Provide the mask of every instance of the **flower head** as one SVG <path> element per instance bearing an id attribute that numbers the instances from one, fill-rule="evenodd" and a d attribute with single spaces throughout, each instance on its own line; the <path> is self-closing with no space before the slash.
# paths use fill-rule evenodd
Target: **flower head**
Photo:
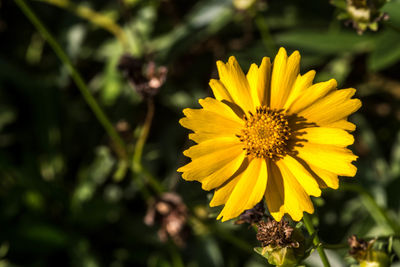
<path id="1" fill-rule="evenodd" d="M 299 75 L 300 55 L 298 50 L 288 57 L 285 49 L 281 47 L 272 65 L 268 57 L 264 57 L 260 66 L 252 64 L 246 76 L 234 57 L 230 57 L 228 63 L 217 62 L 220 80 L 211 79 L 210 84 L 215 98 L 199 99 L 202 109 L 184 109 L 185 117 L 180 120 L 181 125 L 193 131 L 188 137 L 197 143 L 183 153 L 193 161 L 178 169 L 185 180 L 201 182 L 204 190 L 215 190 L 210 206 L 225 205 L 218 217 L 225 221 L 238 216 L 245 210 L 253 208 L 264 196 L 270 213 L 278 222 L 286 212 L 297 222 L 301 219 L 304 211 L 310 213 L 315 212 L 309 196 L 320 196 L 322 187 L 338 188 L 338 176 L 354 176 L 357 168 L 351 164 L 357 157 L 346 147 L 354 143 L 353 136 L 348 132 L 355 130 L 355 125 L 347 121 L 347 117 L 361 107 L 360 99 L 351 99 L 355 92 L 353 88 L 337 90 L 337 84 L 335 80 L 313 84 L 315 71 L 310 71 L 303 75 Z"/>

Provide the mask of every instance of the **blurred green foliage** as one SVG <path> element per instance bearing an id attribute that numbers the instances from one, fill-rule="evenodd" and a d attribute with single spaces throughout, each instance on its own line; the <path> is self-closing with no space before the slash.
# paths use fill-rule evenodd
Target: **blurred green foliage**
<path id="1" fill-rule="evenodd" d="M 117 68 L 121 55 L 128 53 L 147 62 L 151 60 L 168 68 L 168 79 L 154 99 L 155 113 L 141 159 L 141 168 L 134 170 L 116 154 L 115 147 L 72 81 L 65 66 L 13 1 L 0 1 L 0 266 L 241 266 L 254 267 L 267 265 L 264 259 L 252 252 L 252 248 L 258 245 L 252 228 L 215 221 L 215 210 L 208 207 L 209 194 L 201 190 L 199 184 L 184 182 L 175 170 L 187 161 L 181 152 L 190 145 L 186 131 L 178 123 L 183 107 L 198 107 L 197 99 L 210 95 L 208 80 L 217 77 L 215 62 L 235 54 L 244 70 L 253 62 L 260 63 L 262 56 L 273 56 L 281 45 L 290 51 L 299 50 L 302 56 L 302 73 L 313 68 L 317 71 L 316 81 L 337 78 L 340 88 L 355 87 L 364 107 L 350 119 L 357 124 L 356 142 L 352 148 L 359 157 L 357 164 L 359 170 L 355 179 L 342 178 L 342 190 L 326 190 L 321 199 L 315 199 L 320 239 L 327 243 L 344 243 L 351 234 L 367 237 L 400 233 L 400 77 L 400 0 L 391 0 L 379 10 L 387 13 L 390 19 L 380 22 L 377 31 L 366 31 L 361 35 L 338 19 L 341 9 L 324 1 L 252 1 L 242 10 L 236 9 L 231 0 L 146 0 L 93 1 L 41 0 L 27 2 L 54 35 L 127 145 L 127 152 L 132 153 L 140 136 L 149 106 Z M 143 222 L 147 209 L 157 192 L 155 185 L 179 194 L 188 208 L 190 230 L 184 247 L 179 247 L 171 240 L 162 243 L 157 234 L 160 224 L 149 226 Z M 333 266 L 347 266 L 356 262 L 348 257 L 346 249 L 327 251 Z M 305 263 L 309 266 L 321 266 L 318 256 L 314 253 Z M 376 212 L 375 201 L 382 210 L 382 214 Z M 386 225 L 385 216 L 394 224 Z M 400 266 L 397 256 L 393 266 Z"/>

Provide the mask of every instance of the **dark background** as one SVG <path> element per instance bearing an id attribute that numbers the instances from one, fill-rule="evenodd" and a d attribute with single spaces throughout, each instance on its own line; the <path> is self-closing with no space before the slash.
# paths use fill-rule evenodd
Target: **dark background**
<path id="1" fill-rule="evenodd" d="M 116 67 L 121 55 L 127 53 L 146 63 L 153 61 L 168 68 L 168 78 L 154 98 L 155 112 L 151 130 L 143 151 L 141 170 L 126 169 L 119 175 L 121 161 L 109 137 L 85 101 L 64 64 L 13 1 L 0 1 L 0 266 L 242 266 L 253 267 L 266 265 L 265 260 L 251 250 L 258 245 L 254 230 L 246 225 L 235 225 L 214 220 L 219 209 L 210 209 L 207 204 L 212 194 L 201 190 L 200 183 L 183 181 L 175 170 L 188 161 L 181 152 L 189 146 L 187 131 L 177 123 L 185 107 L 198 107 L 197 99 L 211 94 L 208 84 L 209 78 L 217 78 L 215 60 L 226 61 L 231 54 L 236 56 L 245 72 L 252 62 L 259 64 L 263 56 L 274 57 L 279 47 L 284 46 L 290 53 L 298 49 L 302 56 L 301 73 L 313 69 L 317 71 L 316 82 L 336 78 L 340 88 L 355 87 L 364 107 L 349 119 L 357 125 L 353 152 L 360 157 L 357 162 L 358 172 L 356 178 L 341 178 L 341 190 L 324 190 L 322 198 L 314 199 L 321 240 L 328 243 L 344 243 L 351 234 L 367 237 L 391 235 L 399 228 L 400 212 L 400 49 L 400 1 L 394 0 L 376 9 L 375 18 L 385 11 L 389 16 L 388 20 L 379 22 L 377 31 L 366 30 L 363 34 L 358 34 L 345 10 L 325 1 L 240 1 L 253 3 L 251 7 L 240 10 L 237 1 L 219 0 L 186 1 L 180 0 L 60 1 L 67 6 L 56 5 L 57 1 L 27 1 L 63 48 L 113 125 L 125 125 L 119 131 L 127 145 L 128 155 L 132 155 L 148 109 L 146 102 Z M 146 211 L 158 194 L 147 181 L 148 173 L 167 191 L 176 192 L 188 209 L 188 234 L 184 236 L 185 246 L 179 246 L 171 239 L 161 243 L 157 233 L 160 223 L 148 227 L 144 222 Z M 109 18 L 123 29 L 128 41 L 125 50 L 115 36 L 94 21 L 94 16 L 83 17 L 78 8 L 87 8 Z M 354 262 L 347 255 L 346 249 L 328 251 L 333 266 L 346 266 Z M 371 198 L 397 226 L 389 226 L 371 202 Z M 308 266 L 321 266 L 317 256 L 313 254 L 307 262 Z"/>

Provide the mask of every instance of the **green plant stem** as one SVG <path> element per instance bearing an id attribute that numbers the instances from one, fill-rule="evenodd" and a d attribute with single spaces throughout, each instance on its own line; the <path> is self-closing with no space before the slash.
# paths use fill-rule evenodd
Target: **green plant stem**
<path id="1" fill-rule="evenodd" d="M 176 245 L 173 241 L 170 240 L 169 245 L 170 254 L 171 256 L 172 266 L 180 267 L 184 267 L 185 266 L 181 255 Z"/>
<path id="2" fill-rule="evenodd" d="M 344 249 L 348 249 L 349 247 L 350 246 L 346 243 L 341 243 L 343 244 L 322 244 L 322 247 L 325 249 L 335 250 Z"/>
<path id="3" fill-rule="evenodd" d="M 325 267 L 330 267 L 330 264 L 323 248 L 323 247 L 320 242 L 318 235 L 317 235 L 314 227 L 310 217 L 307 213 L 304 212 L 304 214 L 303 221 L 308 231 L 311 237 L 312 236 L 314 235 L 313 242 L 316 247 L 318 253 L 324 266 Z"/>
<path id="4" fill-rule="evenodd" d="M 276 52 L 277 48 L 273 39 L 272 38 L 271 34 L 270 34 L 268 25 L 266 22 L 264 17 L 258 14 L 257 14 L 255 18 L 255 23 L 261 35 L 262 40 L 268 52 L 272 54 Z"/>
<path id="5" fill-rule="evenodd" d="M 371 194 L 365 190 L 362 186 L 355 184 L 346 184 L 341 185 L 341 189 L 356 192 L 359 196 L 364 206 L 376 223 L 377 225 L 381 225 L 385 227 L 391 234 L 396 234 L 396 235 L 400 234 L 400 226 L 390 219 L 385 210 L 378 205 Z M 400 257 L 400 245 L 397 241 L 393 244 L 393 248 L 398 257 Z"/>
<path id="6" fill-rule="evenodd" d="M 132 166 L 134 171 L 136 172 L 141 170 L 141 162 L 143 151 L 144 146 L 147 140 L 150 130 L 154 113 L 155 108 L 154 106 L 154 102 L 152 98 L 147 99 L 147 112 L 146 116 L 145 121 L 141 130 L 140 135 L 136 143 L 133 158 Z"/>
<path id="7" fill-rule="evenodd" d="M 125 33 L 123 29 L 110 18 L 106 16 L 91 9 L 91 8 L 73 3 L 68 0 L 38 0 L 36 1 L 44 2 L 48 4 L 60 7 L 68 10 L 72 12 L 76 15 L 87 20 L 96 25 L 104 29 L 114 35 L 120 42 L 125 49 L 128 49 L 129 45 L 128 44 L 128 40 Z"/>
<path id="8" fill-rule="evenodd" d="M 141 130 L 140 135 L 136 143 L 133 155 L 132 164 L 132 169 L 134 173 L 138 175 L 142 172 L 144 174 L 146 179 L 149 184 L 157 194 L 161 194 L 164 190 L 163 186 L 144 168 L 143 169 L 142 161 L 143 149 L 148 137 L 150 130 L 155 110 L 154 101 L 151 97 L 147 101 L 147 112 L 146 116 L 145 121 Z"/>
<path id="9" fill-rule="evenodd" d="M 15 0 L 15 3 L 19 6 L 21 10 L 36 28 L 42 36 L 49 44 L 55 53 L 59 58 L 67 69 L 70 75 L 79 89 L 82 95 L 86 102 L 92 110 L 98 120 L 102 125 L 112 140 L 114 144 L 116 152 L 121 159 L 126 159 L 126 155 L 125 144 L 114 128 L 114 127 L 100 107 L 95 99 L 90 92 L 87 86 L 78 72 L 74 67 L 72 63 L 64 51 L 56 40 L 36 15 L 32 9 L 28 6 L 24 0 Z"/>
<path id="10" fill-rule="evenodd" d="M 399 27 L 395 25 L 391 22 L 384 22 L 382 23 L 398 33 L 400 33 L 400 27 Z"/>
<path id="11" fill-rule="evenodd" d="M 361 186 L 356 184 L 341 184 L 341 189 L 351 191 L 358 193 L 360 197 L 362 202 L 367 210 L 378 225 L 384 225 L 391 233 L 395 234 L 399 234 L 400 230 L 398 225 L 390 219 L 385 210 L 380 207 L 375 201 L 372 195 L 368 192 Z"/>

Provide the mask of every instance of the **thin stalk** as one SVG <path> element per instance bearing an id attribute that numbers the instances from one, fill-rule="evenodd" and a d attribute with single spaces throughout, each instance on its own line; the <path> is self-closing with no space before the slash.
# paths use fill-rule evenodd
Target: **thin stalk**
<path id="1" fill-rule="evenodd" d="M 133 158 L 132 167 L 135 172 L 141 170 L 141 163 L 143 151 L 144 146 L 147 140 L 150 130 L 154 114 L 155 107 L 154 106 L 154 102 L 152 98 L 147 99 L 147 112 L 144 124 L 143 125 L 140 135 L 136 143 Z"/>
<path id="2" fill-rule="evenodd" d="M 322 244 L 322 247 L 325 249 L 335 250 L 344 249 L 348 249 L 349 247 L 350 246 L 346 243 L 343 243 L 339 244 Z"/>
<path id="3" fill-rule="evenodd" d="M 42 36 L 49 44 L 55 53 L 57 55 L 64 65 L 77 86 L 86 102 L 89 106 L 98 120 L 104 128 L 110 137 L 113 142 L 115 146 L 116 152 L 121 159 L 125 159 L 126 155 L 125 144 L 114 128 L 114 127 L 95 99 L 90 92 L 87 86 L 78 71 L 74 67 L 67 55 L 56 40 L 36 15 L 32 9 L 28 6 L 24 0 L 15 0 L 15 2 L 26 16 L 36 28 Z"/>
<path id="4" fill-rule="evenodd" d="M 400 27 L 397 26 L 390 22 L 384 22 L 382 23 L 398 33 L 400 33 Z"/>
<path id="5" fill-rule="evenodd" d="M 363 188 L 362 186 L 354 184 L 345 184 L 341 185 L 342 189 L 355 192 L 359 194 L 363 204 L 372 217 L 378 225 L 385 225 L 389 229 L 391 233 L 396 234 L 400 233 L 400 227 L 394 222 L 390 219 L 385 210 L 380 207 L 375 201 L 372 195 Z"/>
<path id="6" fill-rule="evenodd" d="M 352 191 L 358 193 L 361 200 L 364 206 L 376 223 L 377 225 L 381 225 L 385 226 L 388 231 L 392 234 L 396 234 L 396 235 L 400 234 L 400 226 L 390 219 L 385 210 L 378 205 L 371 194 L 365 190 L 362 186 L 354 184 L 344 184 L 340 187 L 345 190 Z M 400 244 L 397 242 L 393 244 L 393 248 L 397 256 L 400 257 Z"/>
<path id="7" fill-rule="evenodd" d="M 276 53 L 274 52 L 278 49 L 277 48 L 273 39 L 270 33 L 268 25 L 266 22 L 264 17 L 258 14 L 257 14 L 255 18 L 255 23 L 259 31 L 263 42 L 267 50 L 267 52 L 272 53 Z"/>
<path id="8" fill-rule="evenodd" d="M 171 256 L 172 266 L 180 267 L 184 267 L 185 266 L 181 255 L 175 243 L 172 242 L 174 241 L 170 241 L 169 248 Z"/>
<path id="9" fill-rule="evenodd" d="M 90 8 L 82 5 L 78 5 L 67 0 L 36 0 L 42 2 L 66 9 L 72 12 L 76 15 L 87 20 L 96 25 L 100 27 L 114 35 L 120 42 L 125 49 L 129 48 L 128 40 L 126 35 L 123 29 L 110 18 L 102 14 L 97 12 Z"/>
<path id="10" fill-rule="evenodd" d="M 141 173 L 145 175 L 146 179 L 149 184 L 153 189 L 158 194 L 164 191 L 163 186 L 143 167 L 142 162 L 142 157 L 144 146 L 147 140 L 149 134 L 153 119 L 155 110 L 154 101 L 151 97 L 147 101 L 147 112 L 145 120 L 139 137 L 136 143 L 133 155 L 132 164 L 132 169 L 135 174 L 138 175 Z"/>
<path id="11" fill-rule="evenodd" d="M 320 257 L 324 267 L 330 267 L 330 264 L 326 255 L 323 247 L 320 242 L 318 235 L 317 235 L 314 227 L 310 217 L 307 213 L 304 213 L 303 221 L 306 227 L 308 232 L 309 232 L 310 236 L 314 235 L 313 242 L 316 247 L 318 253 Z"/>

